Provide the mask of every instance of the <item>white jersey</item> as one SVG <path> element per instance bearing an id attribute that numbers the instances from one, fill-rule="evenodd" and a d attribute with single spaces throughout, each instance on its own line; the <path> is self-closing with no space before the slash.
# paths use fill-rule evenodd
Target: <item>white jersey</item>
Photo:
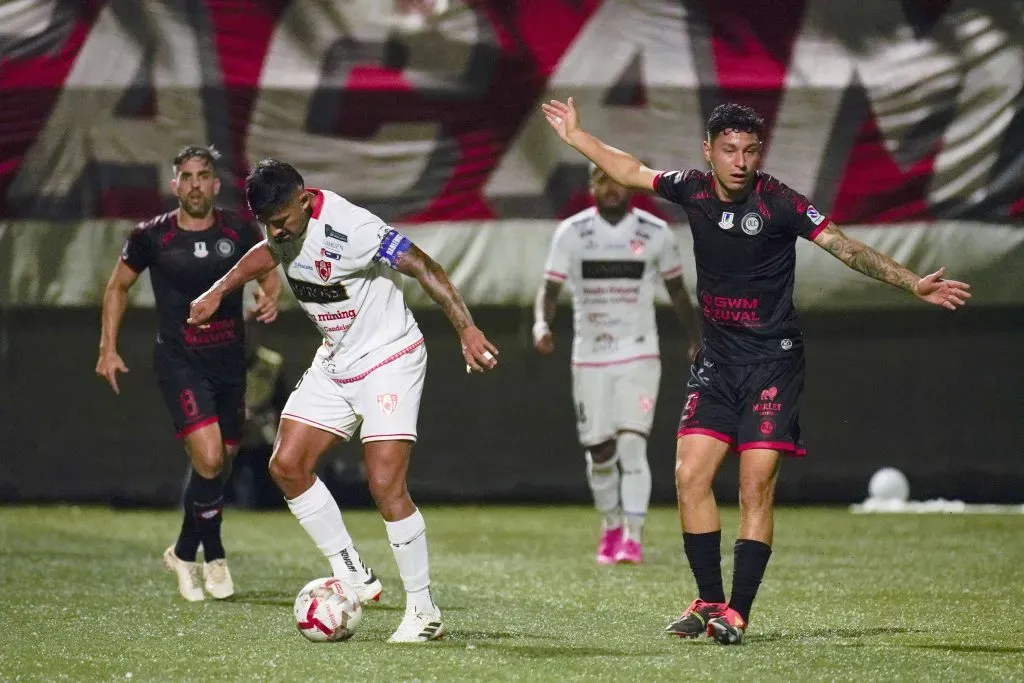
<path id="1" fill-rule="evenodd" d="M 578 366 L 603 365 L 659 357 L 659 347 L 655 317 L 654 296 L 656 283 L 683 274 L 677 241 L 665 222 L 645 211 L 632 208 L 617 225 L 610 225 L 593 206 L 560 223 L 553 237 L 545 270 L 545 279 L 558 282 L 568 282 L 573 295 L 574 329 L 573 363 Z"/>
<path id="2" fill-rule="evenodd" d="M 422 334 L 405 301 L 394 266 L 397 256 L 410 246 L 408 240 L 372 213 L 329 191 L 309 189 L 314 195 L 313 212 L 300 245 L 268 245 L 282 261 L 288 282 L 301 307 L 317 327 L 324 340 L 316 359 L 328 373 L 341 381 L 358 377 L 393 356 L 422 343 Z"/>

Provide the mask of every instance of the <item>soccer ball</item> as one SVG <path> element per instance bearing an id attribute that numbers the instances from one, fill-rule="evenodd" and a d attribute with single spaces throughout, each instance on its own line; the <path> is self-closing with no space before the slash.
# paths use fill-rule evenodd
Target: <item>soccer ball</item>
<path id="1" fill-rule="evenodd" d="M 898 469 L 891 467 L 883 467 L 874 473 L 869 482 L 869 497 L 876 500 L 906 502 L 909 497 L 909 483 L 905 475 Z"/>
<path id="2" fill-rule="evenodd" d="M 304 637 L 314 642 L 342 641 L 351 637 L 360 623 L 362 615 L 362 607 L 354 590 L 335 577 L 315 579 L 305 585 L 299 592 L 295 600 L 294 611 L 297 628 Z"/>

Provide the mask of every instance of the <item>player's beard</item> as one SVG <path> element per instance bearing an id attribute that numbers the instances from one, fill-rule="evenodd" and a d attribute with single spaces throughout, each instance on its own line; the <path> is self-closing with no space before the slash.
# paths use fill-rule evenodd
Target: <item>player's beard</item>
<path id="1" fill-rule="evenodd" d="M 179 206 L 186 214 L 193 218 L 199 219 L 207 217 L 210 213 L 213 207 L 213 202 L 205 197 L 199 197 L 197 200 L 190 196 L 187 196 L 183 199 L 179 198 Z"/>

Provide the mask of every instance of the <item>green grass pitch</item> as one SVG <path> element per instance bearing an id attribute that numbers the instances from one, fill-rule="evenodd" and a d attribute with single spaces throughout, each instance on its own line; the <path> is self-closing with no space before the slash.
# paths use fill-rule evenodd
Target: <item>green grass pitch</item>
<path id="1" fill-rule="evenodd" d="M 641 567 L 598 567 L 593 560 L 597 520 L 592 510 L 570 507 L 426 507 L 435 597 L 444 612 L 448 637 L 424 646 L 385 643 L 401 617 L 404 597 L 380 518 L 370 511 L 346 512 L 346 520 L 364 558 L 386 585 L 382 605 L 366 609 L 360 631 L 349 643 L 307 643 L 295 629 L 291 611 L 294 594 L 307 580 L 330 573 L 327 564 L 288 512 L 226 511 L 225 539 L 238 594 L 231 601 L 188 604 L 178 598 L 171 575 L 160 569 L 160 555 L 178 531 L 178 513 L 62 507 L 0 507 L 0 680 L 221 680 L 456 681 L 905 680 L 909 681 L 1024 680 L 1024 521 L 1020 516 L 854 515 L 835 508 L 782 509 L 777 513 L 774 551 L 744 646 L 726 648 L 706 639 L 682 642 L 660 631 L 692 599 L 695 585 L 683 559 L 674 509 L 654 509 L 646 535 L 647 563 Z M 728 590 L 736 512 L 724 511 L 723 567 Z"/>

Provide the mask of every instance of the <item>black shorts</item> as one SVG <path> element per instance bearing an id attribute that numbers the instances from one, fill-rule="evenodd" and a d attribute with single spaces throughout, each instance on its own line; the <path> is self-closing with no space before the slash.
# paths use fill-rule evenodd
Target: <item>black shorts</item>
<path id="1" fill-rule="evenodd" d="M 804 381 L 804 356 L 801 350 L 790 356 L 754 364 L 725 365 L 707 360 L 702 352 L 691 367 L 686 400 L 677 435 L 702 434 L 713 437 L 731 445 L 739 452 L 752 449 L 773 449 L 797 456 L 807 454 L 801 439 L 799 420 L 799 407 Z"/>
<path id="2" fill-rule="evenodd" d="M 163 399 L 172 416 L 178 438 L 183 438 L 187 435 L 210 424 L 219 423 L 223 441 L 229 446 L 236 445 L 241 441 L 245 416 L 245 379 L 244 356 L 237 359 L 232 358 L 218 372 L 212 372 L 201 363 L 173 357 L 158 352 L 155 361 L 155 369 Z"/>

